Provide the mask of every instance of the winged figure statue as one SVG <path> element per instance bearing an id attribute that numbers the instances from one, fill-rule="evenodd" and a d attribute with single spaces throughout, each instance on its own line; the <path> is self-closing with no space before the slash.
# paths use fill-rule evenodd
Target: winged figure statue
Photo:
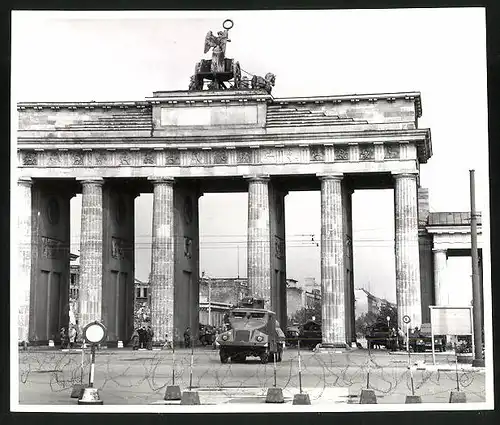
<path id="1" fill-rule="evenodd" d="M 212 31 L 208 32 L 205 39 L 204 53 L 207 53 L 212 47 L 213 49 L 211 65 L 211 72 L 225 72 L 224 63 L 226 47 L 227 42 L 230 42 L 228 34 L 228 28 L 223 31 L 219 31 L 217 36 L 213 35 Z"/>

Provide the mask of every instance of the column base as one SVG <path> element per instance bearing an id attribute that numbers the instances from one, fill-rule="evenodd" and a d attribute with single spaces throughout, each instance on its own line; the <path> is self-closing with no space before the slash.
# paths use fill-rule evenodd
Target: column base
<path id="1" fill-rule="evenodd" d="M 472 366 L 475 367 L 485 367 L 485 360 L 483 359 L 474 359 L 472 363 Z"/>

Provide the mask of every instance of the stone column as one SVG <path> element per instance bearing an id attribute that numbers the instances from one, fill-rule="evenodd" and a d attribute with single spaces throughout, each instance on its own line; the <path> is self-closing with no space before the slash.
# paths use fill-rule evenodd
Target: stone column
<path id="1" fill-rule="evenodd" d="M 22 178 L 18 179 L 16 206 L 15 210 L 17 215 L 17 230 L 16 234 L 18 243 L 18 255 L 17 264 L 18 272 L 16 284 L 18 300 L 18 341 L 27 343 L 29 338 L 30 304 L 32 248 L 32 182 L 31 178 Z"/>
<path id="2" fill-rule="evenodd" d="M 249 177 L 248 202 L 248 282 L 251 297 L 252 296 L 265 299 L 265 307 L 270 309 L 271 293 L 270 220 L 269 197 L 268 185 L 269 176 Z"/>
<path id="3" fill-rule="evenodd" d="M 336 175 L 321 176 L 321 273 L 322 307 L 322 347 L 346 347 L 345 286 L 344 253 L 344 239 L 342 193 L 342 175 Z"/>
<path id="4" fill-rule="evenodd" d="M 398 324 L 402 329 L 406 328 L 402 320 L 403 316 L 407 315 L 411 318 L 410 327 L 421 326 L 421 301 L 418 233 L 417 181 L 417 174 L 395 174 L 395 248 L 396 270 L 396 292 L 398 311 Z"/>
<path id="5" fill-rule="evenodd" d="M 174 333 L 174 247 L 174 178 L 158 178 L 151 181 L 154 187 L 153 196 L 152 245 L 150 286 L 151 296 L 151 325 L 154 332 L 153 343 L 157 345 L 162 344 L 167 340 L 172 341 L 176 340 Z"/>
<path id="6" fill-rule="evenodd" d="M 447 301 L 445 284 L 445 279 L 447 264 L 447 254 L 445 249 L 433 249 L 434 257 L 434 301 L 435 305 L 439 306 L 446 305 Z"/>
<path id="7" fill-rule="evenodd" d="M 82 329 L 88 324 L 96 320 L 102 321 L 102 295 L 103 261 L 103 195 L 102 188 L 104 181 L 101 177 L 92 179 L 81 180 L 82 188 L 82 197 L 80 243 L 80 270 L 79 307 L 79 324 Z"/>

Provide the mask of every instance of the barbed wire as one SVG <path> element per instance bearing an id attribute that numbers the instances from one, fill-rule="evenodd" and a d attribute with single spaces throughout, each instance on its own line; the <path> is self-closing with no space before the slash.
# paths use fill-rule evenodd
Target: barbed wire
<path id="1" fill-rule="evenodd" d="M 457 372 L 444 370 L 409 370 L 405 361 L 393 359 L 401 356 L 384 355 L 363 351 L 361 355 L 355 352 L 338 355 L 331 353 L 321 353 L 301 350 L 302 386 L 309 390 L 314 389 L 313 400 L 319 400 L 329 388 L 345 389 L 354 396 L 367 387 L 374 390 L 378 396 L 388 399 L 411 394 L 412 384 L 416 395 L 424 397 L 444 397 L 457 387 Z M 189 385 L 191 356 L 190 350 L 180 349 L 175 352 L 176 362 L 172 365 L 172 350 L 148 351 L 132 351 L 125 350 L 99 350 L 96 357 L 95 387 L 116 398 L 134 398 L 140 402 L 147 403 L 162 400 L 166 387 L 172 384 L 172 367 L 175 383 L 185 390 Z M 217 350 L 195 348 L 193 357 L 192 386 L 199 389 L 203 388 L 217 390 L 222 396 L 233 397 L 249 389 L 261 389 L 264 395 L 266 390 L 274 385 L 274 363 L 261 364 L 259 360 L 248 359 L 245 364 L 233 363 L 221 364 Z M 28 403 L 30 397 L 23 395 L 36 389 L 58 394 L 70 391 L 73 386 L 81 383 L 82 373 L 81 350 L 67 352 L 31 347 L 26 351 L 19 351 L 19 369 L 20 403 Z M 294 347 L 284 350 L 283 362 L 276 363 L 276 377 L 278 386 L 285 390 L 298 391 L 298 352 Z M 473 399 L 485 400 L 484 372 L 476 370 L 458 370 L 458 384 L 460 389 Z M 86 384 L 90 362 L 87 352 L 83 362 L 83 383 Z"/>

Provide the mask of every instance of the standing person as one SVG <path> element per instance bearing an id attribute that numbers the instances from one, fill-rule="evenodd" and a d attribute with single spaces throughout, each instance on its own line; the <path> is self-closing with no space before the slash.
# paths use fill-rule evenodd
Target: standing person
<path id="1" fill-rule="evenodd" d="M 147 333 L 147 348 L 148 350 L 152 350 L 152 344 L 154 333 L 151 326 L 148 326 Z"/>
<path id="2" fill-rule="evenodd" d="M 139 334 L 137 329 L 134 329 L 133 333 L 131 337 L 132 346 L 133 350 L 138 350 L 139 348 Z"/>
<path id="3" fill-rule="evenodd" d="M 66 330 L 63 326 L 60 331 L 61 347 L 61 349 L 64 349 L 66 345 Z"/>
<path id="4" fill-rule="evenodd" d="M 69 329 L 68 335 L 69 339 L 69 348 L 72 349 L 76 341 L 76 337 L 77 333 L 75 328 L 74 325 L 71 325 Z"/>
<path id="5" fill-rule="evenodd" d="M 139 349 L 145 348 L 145 330 L 143 326 L 141 326 L 138 331 L 139 337 Z"/>
<path id="6" fill-rule="evenodd" d="M 187 327 L 185 332 L 184 333 L 184 340 L 185 348 L 191 348 L 191 334 L 190 327 Z"/>

